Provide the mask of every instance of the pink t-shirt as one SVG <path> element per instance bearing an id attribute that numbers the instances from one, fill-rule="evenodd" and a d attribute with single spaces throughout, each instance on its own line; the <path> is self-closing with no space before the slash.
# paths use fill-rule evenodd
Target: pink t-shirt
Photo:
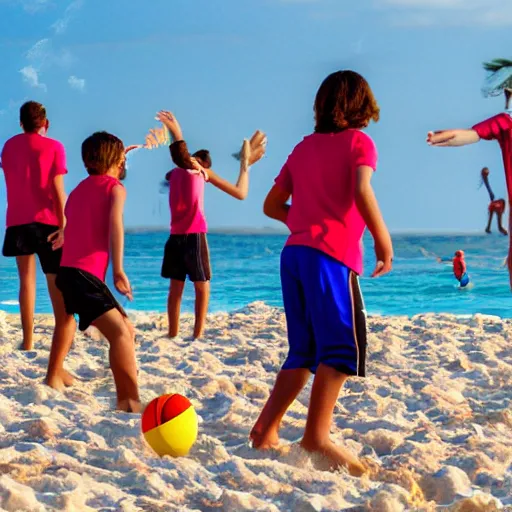
<path id="1" fill-rule="evenodd" d="M 501 148 L 503 160 L 506 179 L 509 201 L 512 201 L 512 117 L 507 113 L 502 113 L 475 125 L 473 128 L 478 134 L 481 139 L 488 140 L 497 140 Z"/>
<path id="2" fill-rule="evenodd" d="M 368 166 L 375 170 L 377 165 L 377 149 L 371 138 L 360 130 L 350 129 L 338 133 L 322 134 L 317 133 L 307 136 L 294 149 L 275 181 L 277 186 L 292 195 L 292 201 L 288 216 L 287 225 L 291 232 L 286 245 L 298 245 L 311 247 L 319 250 L 341 262 L 358 274 L 362 273 L 363 263 L 362 238 L 366 225 L 359 212 L 355 202 L 356 171 L 359 166 Z"/>
<path id="3" fill-rule="evenodd" d="M 180 168 L 174 168 L 168 176 L 170 188 L 169 193 L 169 203 L 171 215 L 171 222 L 170 226 L 171 234 L 207 233 L 207 225 L 204 210 L 204 191 L 205 181 L 202 175 Z"/>
<path id="4" fill-rule="evenodd" d="M 7 208 L 6 223 L 7 227 L 33 223 L 37 222 L 53 226 L 58 224 L 58 219 L 52 193 L 53 179 L 58 175 L 67 174 L 65 151 L 63 145 L 56 140 L 33 133 L 22 133 L 13 137 L 6 142 L 2 151 L 1 159 L 6 181 L 7 197 Z"/>
<path id="5" fill-rule="evenodd" d="M 65 212 L 67 222 L 64 234 L 65 241 L 61 261 L 61 266 L 81 269 L 94 275 L 104 282 L 109 261 L 110 235 L 110 215 L 112 204 L 112 191 L 115 186 L 123 186 L 120 181 L 110 176 L 103 175 L 101 176 L 90 176 L 81 182 L 70 194 L 66 205 Z"/>

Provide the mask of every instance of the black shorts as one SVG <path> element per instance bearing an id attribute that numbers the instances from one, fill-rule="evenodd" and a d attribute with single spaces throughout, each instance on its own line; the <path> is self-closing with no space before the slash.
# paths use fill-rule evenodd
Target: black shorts
<path id="1" fill-rule="evenodd" d="M 205 282 L 211 280 L 211 273 L 208 244 L 206 234 L 202 233 L 194 233 L 183 235 L 170 235 L 165 247 L 161 273 L 162 277 L 181 281 L 185 281 L 187 276 L 193 282 Z"/>
<path id="2" fill-rule="evenodd" d="M 33 223 L 14 226 L 6 228 L 2 254 L 6 257 L 27 256 L 37 254 L 44 274 L 56 274 L 60 265 L 62 250 L 53 250 L 50 242 L 48 242 L 48 237 L 58 230 L 58 226 L 37 223 Z"/>
<path id="3" fill-rule="evenodd" d="M 56 285 L 63 294 L 66 312 L 71 315 L 79 315 L 79 329 L 84 332 L 97 319 L 112 309 L 118 309 L 123 316 L 127 316 L 123 308 L 117 301 L 105 283 L 92 274 L 81 269 L 66 267 L 61 267 L 58 272 L 56 280 Z"/>

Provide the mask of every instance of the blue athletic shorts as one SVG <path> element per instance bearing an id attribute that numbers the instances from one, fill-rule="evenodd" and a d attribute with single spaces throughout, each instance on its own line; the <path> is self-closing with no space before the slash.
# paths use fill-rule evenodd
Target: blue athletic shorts
<path id="1" fill-rule="evenodd" d="M 462 288 L 467 286 L 468 285 L 470 281 L 469 277 L 467 273 L 464 273 L 461 278 L 459 282 L 460 282 L 460 285 Z"/>
<path id="2" fill-rule="evenodd" d="M 330 366 L 347 375 L 365 377 L 366 341 L 366 313 L 357 275 L 346 266 L 322 252 L 305 246 L 286 246 L 281 254 L 281 280 L 289 343 L 289 353 L 282 369 L 308 368 L 314 373 L 320 363 Z"/>

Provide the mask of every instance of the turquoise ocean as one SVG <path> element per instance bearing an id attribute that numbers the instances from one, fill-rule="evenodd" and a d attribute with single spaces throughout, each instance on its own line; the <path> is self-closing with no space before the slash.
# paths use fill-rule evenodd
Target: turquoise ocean
<path id="1" fill-rule="evenodd" d="M 371 237 L 365 237 L 365 275 L 361 280 L 368 314 L 395 315 L 412 315 L 429 312 L 468 315 L 479 313 L 496 315 L 507 318 L 512 317 L 512 294 L 509 288 L 507 270 L 502 265 L 507 252 L 508 238 L 496 234 L 463 236 L 394 235 L 395 260 L 392 274 L 379 279 L 367 278 L 373 268 L 374 258 Z M 209 241 L 213 274 L 210 312 L 237 310 L 255 301 L 261 301 L 272 306 L 282 307 L 279 273 L 280 253 L 286 239 L 285 235 L 241 234 L 209 234 Z M 168 234 L 163 232 L 131 232 L 126 235 L 125 267 L 134 289 L 134 302 L 121 301 L 128 309 L 156 312 L 165 312 L 168 282 L 159 276 L 163 250 Z M 17 312 L 17 274 L 14 260 L 0 257 L 0 308 L 8 312 Z M 440 264 L 424 251 L 449 259 L 457 249 L 464 249 L 472 284 L 470 288 L 461 290 L 453 276 L 450 264 Z M 51 309 L 43 275 L 39 272 L 37 298 L 37 313 L 50 313 Z M 183 305 L 184 311 L 193 311 L 193 287 L 188 284 Z"/>

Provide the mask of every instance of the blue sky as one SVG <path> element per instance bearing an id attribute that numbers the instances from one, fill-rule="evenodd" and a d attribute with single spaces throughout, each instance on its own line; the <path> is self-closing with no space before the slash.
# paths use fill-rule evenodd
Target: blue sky
<path id="1" fill-rule="evenodd" d="M 126 144 L 142 142 L 158 108 L 173 109 L 192 148 L 206 147 L 211 149 L 215 171 L 234 181 L 238 166 L 230 155 L 257 127 L 268 132 L 268 156 L 252 170 L 250 196 L 243 204 L 210 187 L 206 193 L 206 207 L 210 227 L 273 226 L 261 213 L 263 198 L 291 149 L 313 126 L 312 104 L 317 88 L 327 73 L 346 67 L 366 75 L 381 106 L 381 121 L 369 129 L 379 149 L 379 168 L 374 180 L 377 195 L 389 227 L 394 231 L 482 230 L 485 224 L 487 197 L 484 189 L 478 190 L 480 168 L 487 164 L 491 170 L 491 182 L 497 195 L 504 195 L 505 187 L 499 147 L 493 142 L 462 149 L 431 149 L 423 142 L 429 128 L 466 127 L 503 109 L 503 99 L 484 99 L 479 92 L 484 78 L 481 62 L 496 57 L 510 57 L 512 6 L 510 0 L 217 0 L 154 0 L 142 3 L 131 0 L 0 0 L 0 52 L 2 56 L 2 79 L 0 85 L 0 143 L 18 131 L 18 108 L 26 98 L 44 102 L 52 124 L 51 135 L 66 145 L 70 174 L 67 183 L 69 189 L 85 176 L 80 157 L 80 143 L 93 131 L 106 129 L 120 136 Z M 167 226 L 168 220 L 167 200 L 159 192 L 159 183 L 170 165 L 166 148 L 153 151 L 139 151 L 130 159 L 126 221 L 127 226 Z M 5 207 L 4 184 L 0 185 L 0 209 Z"/>

